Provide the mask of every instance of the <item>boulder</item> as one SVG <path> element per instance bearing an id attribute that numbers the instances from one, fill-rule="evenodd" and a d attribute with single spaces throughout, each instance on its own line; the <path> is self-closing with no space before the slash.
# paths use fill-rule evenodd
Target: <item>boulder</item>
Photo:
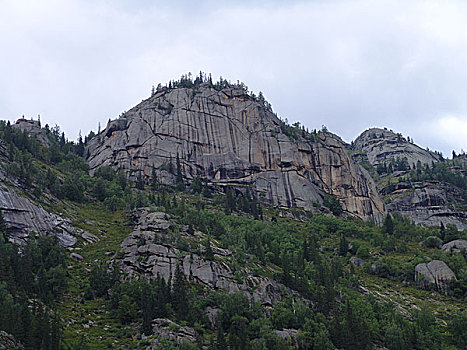
<path id="1" fill-rule="evenodd" d="M 467 252 L 467 241 L 462 239 L 458 239 L 447 243 L 442 246 L 442 250 L 446 252 L 459 252 L 463 249 L 465 249 Z"/>
<path id="2" fill-rule="evenodd" d="M 24 350 L 24 346 L 20 343 L 11 335 L 5 332 L 0 330 L 0 350 Z"/>
<path id="3" fill-rule="evenodd" d="M 415 268 L 415 280 L 421 288 L 427 289 L 431 286 L 433 286 L 439 290 L 444 291 L 448 291 L 452 280 L 456 279 L 454 272 L 442 261 L 438 260 L 434 260 L 428 263 L 422 263 L 418 264 Z"/>
<path id="4" fill-rule="evenodd" d="M 80 234 L 83 239 L 88 243 L 95 243 L 99 241 L 99 238 L 95 235 L 85 231 L 82 231 Z"/>
<path id="5" fill-rule="evenodd" d="M 355 266 L 360 267 L 358 266 L 363 266 L 364 264 L 364 260 L 360 258 L 354 256 L 349 259 L 350 263 L 351 263 Z"/>
<path id="6" fill-rule="evenodd" d="M 284 329 L 280 330 L 274 330 L 275 334 L 281 338 L 288 340 L 291 345 L 296 349 L 298 349 L 299 348 L 297 340 L 297 336 L 299 332 L 298 330 L 294 329 Z"/>
<path id="7" fill-rule="evenodd" d="M 70 258 L 76 261 L 81 262 L 85 259 L 79 254 L 75 253 L 71 253 L 70 256 Z"/>
<path id="8" fill-rule="evenodd" d="M 186 326 L 182 326 L 174 322 L 169 319 L 163 318 L 158 318 L 153 320 L 153 332 L 154 338 L 152 342 L 152 346 L 148 349 L 160 349 L 159 345 L 162 339 L 167 339 L 175 342 L 179 344 L 183 342 L 187 342 L 192 343 L 196 342 L 196 334 L 195 330 L 191 327 Z"/>

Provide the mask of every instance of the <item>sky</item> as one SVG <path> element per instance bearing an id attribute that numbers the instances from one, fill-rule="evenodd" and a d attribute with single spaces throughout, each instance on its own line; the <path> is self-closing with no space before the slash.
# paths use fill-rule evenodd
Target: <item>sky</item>
<path id="1" fill-rule="evenodd" d="M 152 85 L 164 84 L 189 72 L 205 72 L 234 81 L 241 80 L 254 92 L 262 91 L 280 117 L 291 122 L 299 121 L 310 129 L 320 129 L 323 125 L 349 142 L 370 127 L 386 127 L 411 138 L 422 147 L 440 151 L 446 156 L 467 148 L 467 1 L 368 0 L 286 1 L 239 1 L 199 0 L 195 1 L 119 0 L 0 0 L 0 118 L 13 121 L 22 116 L 36 119 L 39 114 L 43 124 L 59 125 L 70 140 L 76 140 L 79 132 L 85 135 L 118 116 L 149 96 Z"/>

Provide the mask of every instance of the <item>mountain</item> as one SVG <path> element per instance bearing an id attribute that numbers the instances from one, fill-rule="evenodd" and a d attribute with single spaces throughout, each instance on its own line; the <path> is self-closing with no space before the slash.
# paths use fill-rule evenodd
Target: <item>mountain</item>
<path id="1" fill-rule="evenodd" d="M 464 153 L 449 159 L 414 145 L 413 141 L 386 129 L 369 129 L 349 145 L 325 129 L 310 132 L 299 124 L 289 125 L 277 117 L 261 93 L 256 97 L 241 83 L 215 82 L 200 74 L 194 81 L 186 76 L 154 91 L 152 96 L 108 124 L 104 130 L 73 143 L 57 127 L 42 126 L 40 122 L 21 118 L 14 124 L 0 122 L 0 348 L 49 349 L 242 349 L 424 349 L 465 348 L 467 278 L 466 181 L 467 159 Z"/>
<path id="2" fill-rule="evenodd" d="M 467 215 L 464 207 L 467 202 L 467 187 L 465 161 L 465 155 L 461 155 L 451 161 L 444 159 L 441 154 L 426 150 L 409 141 L 400 134 L 386 129 L 372 128 L 363 132 L 352 144 L 354 152 L 354 159 L 361 164 L 371 168 L 380 194 L 385 200 L 387 211 L 400 213 L 416 223 L 427 226 L 454 225 L 459 229 L 467 229 Z"/>
<path id="3" fill-rule="evenodd" d="M 354 162 L 343 141 L 329 132 L 323 131 L 309 133 L 303 128 L 286 125 L 262 102 L 255 99 L 238 85 L 229 85 L 217 90 L 206 82 L 192 88 L 162 89 L 115 120 L 111 121 L 101 133 L 92 138 L 87 146 L 88 160 L 92 172 L 102 165 L 109 165 L 118 171 L 122 171 L 133 180 L 142 175 L 148 183 L 155 175 L 161 183 L 173 184 L 177 179 L 165 169 L 179 157 L 183 177 L 190 181 L 198 176 L 217 186 L 233 186 L 239 188 L 250 188 L 262 202 L 281 207 L 299 207 L 312 211 L 323 202 L 325 193 L 337 196 L 347 214 L 367 220 L 372 219 L 380 222 L 385 208 L 372 179 L 364 169 Z"/>

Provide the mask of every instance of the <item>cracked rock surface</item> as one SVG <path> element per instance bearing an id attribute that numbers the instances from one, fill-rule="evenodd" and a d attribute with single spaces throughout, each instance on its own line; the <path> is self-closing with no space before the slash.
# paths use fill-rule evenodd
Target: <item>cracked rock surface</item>
<path id="1" fill-rule="evenodd" d="M 196 282 L 208 288 L 224 290 L 229 293 L 240 291 L 249 298 L 250 302 L 259 302 L 263 305 L 270 306 L 282 297 L 283 288 L 279 283 L 263 276 L 256 275 L 251 271 L 245 268 L 240 271 L 235 272 L 230 265 L 228 257 L 232 255 L 231 251 L 217 247 L 213 244 L 214 260 L 208 260 L 203 257 L 202 248 L 195 250 L 187 248 L 177 248 L 175 244 L 170 242 L 172 234 L 189 240 L 191 236 L 187 232 L 187 228 L 181 227 L 175 234 L 169 229 L 173 224 L 167 214 L 160 212 L 151 213 L 144 210 L 134 231 L 122 242 L 121 246 L 124 256 L 119 262 L 121 269 L 127 273 L 130 278 L 144 275 L 148 277 L 160 275 L 167 281 L 170 277 L 174 278 L 176 266 L 179 264 L 187 280 Z M 200 232 L 194 232 L 198 242 L 204 237 Z"/>
<path id="2" fill-rule="evenodd" d="M 288 137 L 281 129 L 281 122 L 275 114 L 237 88 L 226 88 L 218 92 L 205 84 L 195 89 L 182 88 L 160 92 L 136 106 L 119 118 L 110 122 L 105 129 L 88 142 L 89 157 L 88 161 L 92 171 L 105 164 L 122 171 L 132 179 L 143 173 L 148 181 L 151 177 L 154 169 L 159 181 L 172 184 L 175 178 L 166 171 L 167 165 L 179 155 L 184 177 L 189 180 L 197 176 L 208 179 L 212 185 L 225 185 L 250 186 L 261 200 L 277 206 L 301 207 L 312 211 L 315 202 L 322 203 L 324 192 L 337 195 L 347 213 L 364 219 L 379 218 L 385 211 L 384 203 L 379 196 L 373 181 L 366 171 L 353 161 L 343 140 L 328 132 L 322 132 L 307 134 L 296 129 L 295 137 Z"/>
<path id="3" fill-rule="evenodd" d="M 425 288 L 429 288 L 432 284 L 439 290 L 445 291 L 449 290 L 450 284 L 452 280 L 456 278 L 454 272 L 442 261 L 438 260 L 434 260 L 428 263 L 422 263 L 418 264 L 415 268 L 415 280 L 419 283 L 420 287 Z"/>

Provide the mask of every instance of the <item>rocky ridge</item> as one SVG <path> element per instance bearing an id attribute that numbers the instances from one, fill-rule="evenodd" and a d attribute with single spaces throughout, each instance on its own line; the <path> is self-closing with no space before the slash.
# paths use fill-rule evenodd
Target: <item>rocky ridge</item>
<path id="1" fill-rule="evenodd" d="M 159 181 L 172 184 L 176 178 L 167 171 L 169 164 L 179 156 L 183 175 L 187 181 L 199 176 L 219 186 L 251 187 L 260 200 L 277 206 L 298 207 L 313 210 L 313 204 L 322 202 L 325 193 L 336 195 L 348 213 L 363 219 L 380 218 L 385 211 L 384 204 L 380 198 L 373 181 L 366 171 L 352 160 L 344 142 L 330 132 L 307 133 L 302 129 L 286 126 L 264 105 L 256 101 L 238 87 L 223 88 L 220 92 L 204 84 L 196 88 L 164 89 L 135 107 L 116 120 L 110 121 L 106 128 L 87 144 L 88 160 L 92 172 L 102 165 L 109 165 L 134 179 L 141 175 L 150 180 L 154 170 Z"/>
<path id="2" fill-rule="evenodd" d="M 423 165 L 427 164 L 430 165 L 434 162 L 439 162 L 439 156 L 429 151 L 424 149 L 409 141 L 400 134 L 395 133 L 390 130 L 378 128 L 370 128 L 362 133 L 354 140 L 353 144 L 354 148 L 362 151 L 366 156 L 369 162 L 372 166 L 376 166 L 380 164 L 387 163 L 398 158 L 406 158 L 411 168 L 419 162 Z"/>
<path id="3" fill-rule="evenodd" d="M 436 163 L 443 160 L 439 154 L 421 148 L 401 135 L 385 128 L 370 128 L 357 137 L 351 146 L 354 153 L 354 159 L 363 164 L 368 164 L 372 167 L 380 194 L 385 198 L 387 212 L 398 212 L 407 217 L 413 222 L 427 226 L 436 226 L 453 224 L 459 229 L 467 229 L 467 215 L 465 211 L 456 209 L 455 204 L 464 202 L 462 190 L 451 184 L 446 182 L 426 180 L 416 181 L 408 180 L 411 170 L 423 175 L 427 167 L 432 167 Z M 451 167 L 450 171 L 463 172 L 459 167 Z"/>
<path id="4" fill-rule="evenodd" d="M 12 126 L 22 131 L 27 133 L 29 135 L 36 137 L 39 142 L 44 145 L 49 146 L 50 144 L 49 140 L 45 131 L 41 128 L 41 124 L 39 120 L 30 120 L 22 118 L 16 121 Z"/>
<path id="5" fill-rule="evenodd" d="M 31 233 L 41 235 L 54 235 L 59 239 L 59 244 L 63 247 L 69 247 L 74 245 L 77 240 L 76 235 L 78 232 L 71 224 L 69 220 L 48 212 L 34 203 L 27 197 L 18 193 L 13 187 L 7 186 L 5 178 L 0 175 L 0 208 L 5 218 L 7 229 L 9 239 L 13 242 L 19 244 L 25 243 Z"/>
<path id="6" fill-rule="evenodd" d="M 162 212 L 151 212 L 145 208 L 140 214 L 140 218 L 134 230 L 121 244 L 121 248 L 124 255 L 122 259 L 117 262 L 129 278 L 141 276 L 153 277 L 160 275 L 167 281 L 175 276 L 176 265 L 179 265 L 187 279 L 211 289 L 222 289 L 229 293 L 240 292 L 244 293 L 252 303 L 259 301 L 262 305 L 271 306 L 281 298 L 282 289 L 279 283 L 271 279 L 257 275 L 250 270 L 236 271 L 230 266 L 229 262 L 232 252 L 212 244 L 214 259 L 208 259 L 204 257 L 204 247 L 198 247 L 205 237 L 203 233 L 196 231 L 191 235 L 188 231 L 188 227 L 178 226 L 172 221 L 168 215 Z M 171 242 L 174 230 L 178 240 L 182 239 L 197 242 L 196 249 Z"/>

